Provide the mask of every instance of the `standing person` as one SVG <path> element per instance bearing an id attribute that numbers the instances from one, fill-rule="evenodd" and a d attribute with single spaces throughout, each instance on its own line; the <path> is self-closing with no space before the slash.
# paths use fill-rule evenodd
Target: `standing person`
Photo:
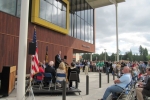
<path id="1" fill-rule="evenodd" d="M 116 62 L 113 62 L 112 66 L 113 70 L 113 72 L 112 72 L 114 76 L 116 73 Z"/>
<path id="2" fill-rule="evenodd" d="M 61 63 L 61 51 L 59 51 L 59 52 L 55 57 L 55 69 L 57 69 L 58 68 L 60 63 Z"/>
<path id="3" fill-rule="evenodd" d="M 86 61 L 85 60 L 82 62 L 83 68 L 82 69 L 84 73 Z"/>
<path id="4" fill-rule="evenodd" d="M 104 63 L 105 62 L 101 61 L 100 60 L 99 67 L 100 72 L 104 71 L 103 70 Z"/>
<path id="5" fill-rule="evenodd" d="M 85 64 L 85 75 L 88 75 L 88 67 L 89 69 L 87 62 Z"/>
<path id="6" fill-rule="evenodd" d="M 113 72 L 112 63 L 113 62 L 109 61 L 109 72 L 112 73 Z"/>
<path id="7" fill-rule="evenodd" d="M 88 71 L 90 71 L 90 61 L 88 59 L 87 63 L 88 67 Z"/>
<path id="8" fill-rule="evenodd" d="M 42 66 L 44 70 L 47 66 L 47 63 L 46 65 L 45 60 L 43 60 L 43 63 Z"/>
<path id="9" fill-rule="evenodd" d="M 120 62 L 117 62 L 116 67 L 116 71 L 118 79 L 121 75 L 121 71 L 120 73 L 121 66 Z"/>
<path id="10" fill-rule="evenodd" d="M 93 72 L 93 63 L 94 62 L 90 61 L 90 71 Z"/>
<path id="11" fill-rule="evenodd" d="M 106 75 L 109 74 L 110 65 L 109 64 L 107 60 L 105 64 L 106 71 Z"/>
<path id="12" fill-rule="evenodd" d="M 70 66 L 69 65 L 66 61 L 66 59 L 62 59 L 62 63 L 63 61 L 65 65 L 66 77 L 68 77 L 68 70 Z M 68 79 L 66 79 L 67 84 L 68 83 Z"/>
<path id="13" fill-rule="evenodd" d="M 101 70 L 100 69 L 100 61 L 97 61 L 96 64 L 97 71 Z"/>

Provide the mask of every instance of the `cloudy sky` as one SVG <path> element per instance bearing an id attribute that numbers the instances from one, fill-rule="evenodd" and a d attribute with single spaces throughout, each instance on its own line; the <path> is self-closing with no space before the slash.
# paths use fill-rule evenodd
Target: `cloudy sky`
<path id="1" fill-rule="evenodd" d="M 118 33 L 119 49 L 121 52 L 121 54 L 123 54 L 131 49 L 134 54 L 135 54 L 139 53 L 138 49 L 141 44 L 144 48 L 146 47 L 150 54 L 150 0 L 126 0 L 126 2 L 118 4 Z M 116 19 L 115 6 L 113 5 L 109 5 L 111 6 L 107 6 L 100 8 L 96 8 L 96 49 L 96 53 L 100 53 L 105 51 L 103 50 L 106 49 L 106 52 L 109 54 L 115 53 L 116 51 L 116 22 L 115 17 Z"/>

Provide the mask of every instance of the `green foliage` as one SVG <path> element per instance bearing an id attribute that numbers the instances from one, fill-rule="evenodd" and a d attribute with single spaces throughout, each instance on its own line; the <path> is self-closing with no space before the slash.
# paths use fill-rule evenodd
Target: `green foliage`
<path id="1" fill-rule="evenodd" d="M 145 61 L 150 60 L 150 55 L 148 55 L 148 51 L 147 48 L 143 48 L 140 44 L 139 49 L 139 54 L 141 55 L 134 54 L 133 55 L 131 50 L 125 53 L 125 55 L 119 55 L 119 60 L 123 60 L 138 61 Z M 100 53 L 102 54 L 93 54 L 92 57 L 93 62 L 94 61 L 105 60 L 105 52 Z M 109 61 L 116 61 L 116 55 L 117 54 L 113 53 L 109 56 L 106 51 L 106 60 Z M 90 60 L 90 54 L 88 53 L 86 53 L 82 55 L 82 58 L 88 60 Z M 120 50 L 119 51 L 120 53 Z"/>
<path id="2" fill-rule="evenodd" d="M 147 58 L 147 60 L 150 60 L 150 55 L 148 55 Z"/>

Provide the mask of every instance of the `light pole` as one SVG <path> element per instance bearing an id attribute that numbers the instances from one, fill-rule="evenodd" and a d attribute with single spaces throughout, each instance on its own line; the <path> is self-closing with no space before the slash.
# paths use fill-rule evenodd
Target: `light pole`
<path id="1" fill-rule="evenodd" d="M 117 55 L 117 63 L 119 60 L 119 55 L 118 42 L 118 10 L 117 9 L 118 5 L 116 1 L 117 0 L 108 0 L 112 3 L 115 4 L 116 14 L 116 43 Z"/>
<path id="2" fill-rule="evenodd" d="M 105 62 L 106 60 L 106 49 L 104 49 L 105 51 Z"/>

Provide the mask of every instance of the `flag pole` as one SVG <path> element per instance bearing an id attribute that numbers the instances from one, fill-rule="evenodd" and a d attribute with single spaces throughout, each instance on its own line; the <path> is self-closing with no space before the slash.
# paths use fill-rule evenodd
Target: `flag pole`
<path id="1" fill-rule="evenodd" d="M 28 28 L 28 18 L 29 4 L 29 0 L 22 0 L 21 3 L 21 9 L 20 24 L 19 38 L 19 42 L 18 57 L 18 62 L 17 77 L 17 100 L 24 100 L 24 98 L 23 98 L 25 94 L 25 85 L 26 69 L 26 60 L 27 56 L 26 58 L 27 52 L 27 44 Z"/>
<path id="2" fill-rule="evenodd" d="M 31 63 L 30 72 L 30 81 L 29 86 L 31 86 L 32 76 L 31 72 L 32 74 L 32 63 Z M 36 26 L 34 26 L 34 31 L 36 31 Z M 32 54 L 31 56 L 31 62 L 32 62 Z"/>
<path id="3" fill-rule="evenodd" d="M 32 86 L 32 54 L 31 57 L 31 63 L 30 72 L 30 76 L 29 85 L 26 91 L 26 93 L 29 92 L 29 97 L 32 97 L 32 100 L 36 100 L 35 99 Z M 34 26 L 34 31 L 36 31 L 36 26 Z"/>

